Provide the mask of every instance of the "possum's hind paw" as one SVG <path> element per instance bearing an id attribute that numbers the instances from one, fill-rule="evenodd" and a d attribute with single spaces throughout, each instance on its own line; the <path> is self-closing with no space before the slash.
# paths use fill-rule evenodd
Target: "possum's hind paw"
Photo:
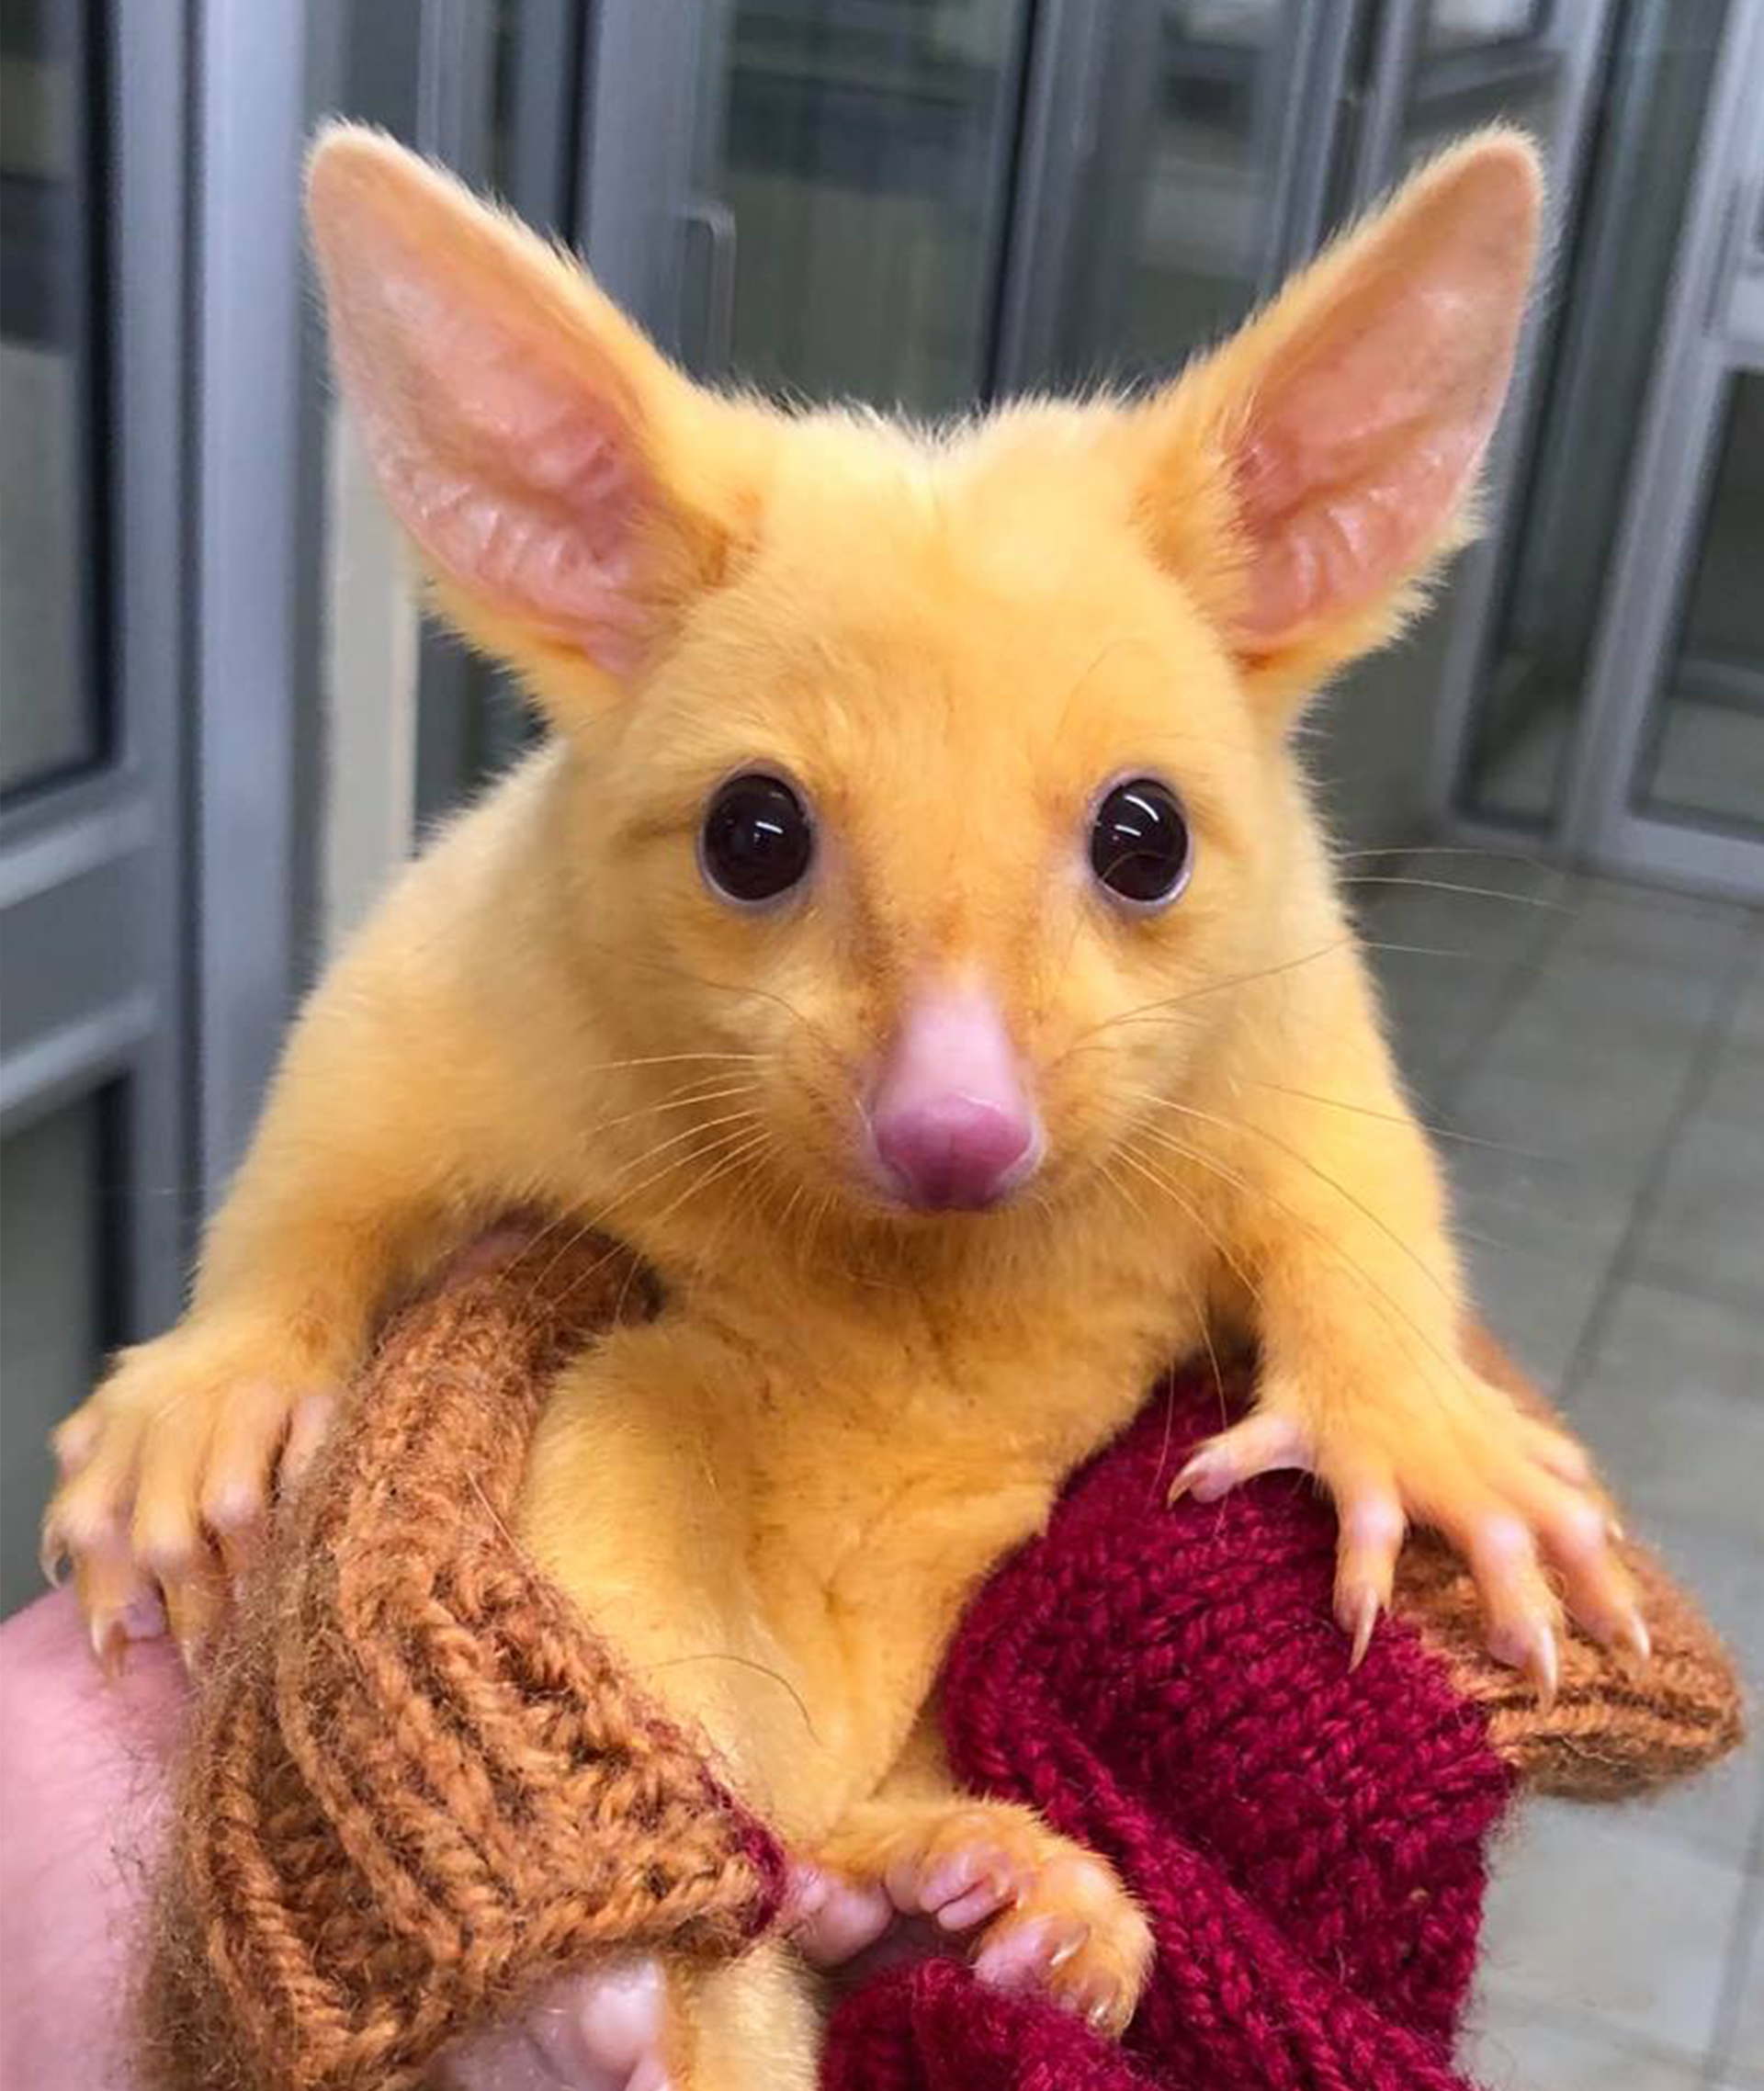
<path id="1" fill-rule="evenodd" d="M 930 1920 L 941 1932 L 964 1939 L 978 1979 L 1000 1989 L 1038 1995 L 1087 2019 L 1098 2033 L 1117 2039 L 1132 2018 L 1149 1970 L 1153 1946 L 1148 1923 L 1108 1863 L 1043 1826 L 1029 1813 L 1001 1803 L 974 1803 L 935 1811 L 905 1811 L 898 1827 L 835 1840 L 824 1861 L 835 1874 L 879 1884 L 892 1911 Z"/>

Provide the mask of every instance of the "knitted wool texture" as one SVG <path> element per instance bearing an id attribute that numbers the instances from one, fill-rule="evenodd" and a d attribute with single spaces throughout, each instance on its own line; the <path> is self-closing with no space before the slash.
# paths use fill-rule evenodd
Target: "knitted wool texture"
<path id="1" fill-rule="evenodd" d="M 459 2029 L 505 2018 L 528 1991 L 608 1947 L 731 1953 L 767 1926 L 783 1897 L 784 1859 L 774 1840 L 717 1786 L 700 1754 L 621 1671 L 602 1642 L 515 1548 L 507 1530 L 545 1388 L 561 1363 L 627 1307 L 653 1305 L 628 1257 L 598 1242 L 556 1249 L 542 1239 L 512 1263 L 413 1306 L 393 1323 L 214 1660 L 187 1746 L 141 2001 L 147 2081 L 196 2091 L 404 2091 Z"/>
<path id="2" fill-rule="evenodd" d="M 1336 1528 L 1311 1488 L 1293 1475 L 1270 1475 L 1216 1504 L 1164 1508 L 1164 1489 L 1190 1446 L 1218 1426 L 1218 1393 L 1203 1374 L 1172 1383 L 1123 1440 L 1072 1481 L 1046 1533 L 1000 1569 L 967 1614 L 948 1660 L 942 1712 L 953 1768 L 974 1789 L 1034 1805 L 1054 1826 L 1114 1860 L 1150 1916 L 1158 1947 L 1149 1986 L 1121 2049 L 1109 2049 L 1046 2004 L 985 1992 L 950 1961 L 898 1971 L 843 2005 L 830 2031 L 825 2091 L 1463 2091 L 1452 2053 L 1475 1962 L 1488 1839 L 1521 1777 L 1555 1792 L 1604 1797 L 1638 1791 L 1718 1757 L 1739 1735 L 1734 1678 L 1717 1643 L 1657 1565 L 1634 1552 L 1657 1645 L 1646 1673 L 1627 1680 L 1581 1640 L 1565 1647 L 1563 1689 L 1553 1712 L 1484 1656 L 1470 1579 L 1442 1548 L 1410 1545 L 1393 1621 L 1381 1627 L 1356 1674 L 1330 1614 Z"/>
<path id="3" fill-rule="evenodd" d="M 1353 1676 L 1329 1613 L 1334 1524 L 1306 1485 L 1272 1475 L 1213 1506 L 1163 1503 L 1184 1449 L 1218 1424 L 1218 1394 L 1206 1374 L 1171 1382 L 1126 1436 L 1072 1480 L 1046 1534 L 1001 1566 L 971 1608 L 949 1653 L 942 1704 L 952 1763 L 970 1787 L 1022 1801 L 1116 1862 L 1152 1917 L 1159 1950 L 1148 1995 L 1121 2050 L 1040 2003 L 988 1992 L 948 1959 L 894 1972 L 846 2001 L 831 2025 L 826 2091 L 1389 2091 L 1457 2087 L 1450 2050 L 1473 1967 L 1487 1840 L 1520 1776 L 1559 1792 L 1631 1792 L 1718 1757 L 1739 1732 L 1732 1671 L 1692 1609 L 1642 1555 L 1656 1659 L 1633 1680 L 1572 1641 L 1554 1712 L 1484 1655 L 1470 1581 L 1442 1549 L 1409 1547 L 1397 1609 Z M 400 1317 L 285 1529 L 201 1696 L 143 1996 L 152 2081 L 182 2091 L 403 2091 L 450 2038 L 506 2015 L 531 1988 L 612 1947 L 733 1953 L 777 1914 L 781 1855 L 510 1540 L 506 1525 L 547 1379 L 642 1288 L 628 1261 L 595 1244 L 556 1256 L 544 1246 Z"/>

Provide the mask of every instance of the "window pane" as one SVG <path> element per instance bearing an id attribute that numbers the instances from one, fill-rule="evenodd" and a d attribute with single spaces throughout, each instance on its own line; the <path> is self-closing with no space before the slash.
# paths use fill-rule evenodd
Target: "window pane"
<path id="1" fill-rule="evenodd" d="M 1023 6 L 1012 0 L 921 0 L 912 7 L 831 6 L 810 0 L 741 0 L 730 9 L 729 60 L 721 111 L 719 192 L 733 210 L 737 253 L 731 363 L 743 378 L 820 398 L 848 396 L 933 413 L 966 406 L 982 390 L 997 249 L 1002 225 Z"/>
<path id="2" fill-rule="evenodd" d="M 1657 695 L 1652 769 L 1644 792 L 1649 810 L 1704 824 L 1736 827 L 1754 837 L 1764 833 L 1764 592 L 1758 582 L 1764 574 L 1764 372 L 1747 372 L 1733 379 L 1710 502 L 1692 572 L 1682 633 Z"/>
<path id="3" fill-rule="evenodd" d="M 1493 122 L 1513 123 L 1541 141 L 1553 135 L 1567 70 L 1562 51 L 1545 42 L 1529 40 L 1531 7 L 1498 5 L 1496 0 L 1431 0 L 1426 10 L 1423 47 L 1405 121 L 1401 147 L 1405 170 L 1419 164 L 1477 127 Z"/>
<path id="4" fill-rule="evenodd" d="M 1425 47 L 1430 53 L 1524 38 L 1541 27 L 1546 10 L 1540 0 L 1432 0 L 1425 28 Z"/>
<path id="5" fill-rule="evenodd" d="M 0 1316 L 0 1615 L 31 1598 L 41 1586 L 36 1562 L 38 1524 L 52 1475 L 47 1434 L 92 1385 L 106 1342 L 99 1204 L 105 1147 L 103 1099 L 92 1098 L 69 1106 L 7 1137 L 0 1147 L 0 1276 L 5 1296 Z"/>
<path id="6" fill-rule="evenodd" d="M 95 759 L 101 750 L 100 719 L 93 681 L 96 548 L 92 534 L 92 360 L 90 192 L 97 84 L 88 10 L 62 0 L 0 0 L 0 790 L 10 791 Z"/>
<path id="7" fill-rule="evenodd" d="M 1261 0 L 1186 0 L 1186 4 L 1122 8 L 1109 17 L 1099 107 L 1104 112 L 1068 212 L 1077 227 L 1047 379 L 1061 386 L 1081 386 L 1102 375 L 1131 379 L 1168 372 L 1244 319 L 1269 285 L 1283 235 L 1282 164 L 1295 115 L 1290 105 L 1296 21 L 1291 11 Z"/>

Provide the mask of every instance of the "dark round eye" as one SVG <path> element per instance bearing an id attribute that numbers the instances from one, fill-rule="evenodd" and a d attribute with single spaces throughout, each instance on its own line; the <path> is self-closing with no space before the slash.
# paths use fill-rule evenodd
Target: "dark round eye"
<path id="1" fill-rule="evenodd" d="M 1090 861 L 1096 877 L 1112 894 L 1139 906 L 1153 906 L 1173 899 L 1188 882 L 1193 854 L 1191 833 L 1180 801 L 1170 787 L 1156 778 L 1139 777 L 1112 786 L 1097 808 L 1090 841 Z"/>
<path id="2" fill-rule="evenodd" d="M 784 895 L 805 876 L 813 853 L 813 831 L 805 808 L 794 790 L 776 776 L 752 772 L 731 778 L 718 787 L 708 805 L 701 834 L 700 857 L 707 880 L 729 899 L 752 905 Z"/>

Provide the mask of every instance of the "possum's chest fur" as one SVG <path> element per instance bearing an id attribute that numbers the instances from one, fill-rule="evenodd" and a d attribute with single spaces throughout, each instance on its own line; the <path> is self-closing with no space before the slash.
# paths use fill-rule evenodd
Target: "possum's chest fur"
<path id="1" fill-rule="evenodd" d="M 993 1564 L 1043 1524 L 1063 1476 L 1128 1420 L 1157 1366 L 1196 1333 L 1131 1303 L 1158 1296 L 1148 1287 L 999 1298 L 966 1316 L 914 1298 L 805 1298 L 797 1314 L 755 1320 L 738 1296 L 679 1300 L 654 1326 L 623 1332 L 566 1374 L 540 1427 L 523 1510 L 523 1537 L 662 1699 L 715 1737 L 730 1780 L 792 1837 L 821 1836 L 888 1771 L 925 1698 L 963 1604 Z"/>

